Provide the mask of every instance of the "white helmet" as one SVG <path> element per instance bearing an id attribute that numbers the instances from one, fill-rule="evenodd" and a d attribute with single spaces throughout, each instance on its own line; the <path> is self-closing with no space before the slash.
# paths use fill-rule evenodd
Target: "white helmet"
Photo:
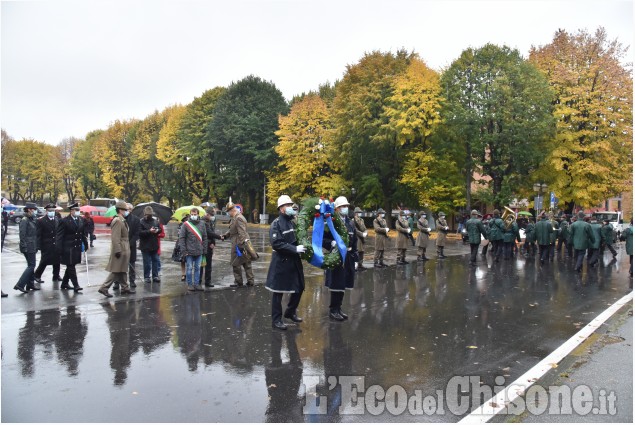
<path id="1" fill-rule="evenodd" d="M 343 206 L 348 206 L 350 205 L 346 197 L 342 196 L 340 196 L 334 200 L 334 208 L 337 208 Z"/>
<path id="2" fill-rule="evenodd" d="M 289 196 L 287 195 L 282 195 L 278 198 L 277 205 L 278 208 L 286 204 L 293 204 L 293 202 Z"/>

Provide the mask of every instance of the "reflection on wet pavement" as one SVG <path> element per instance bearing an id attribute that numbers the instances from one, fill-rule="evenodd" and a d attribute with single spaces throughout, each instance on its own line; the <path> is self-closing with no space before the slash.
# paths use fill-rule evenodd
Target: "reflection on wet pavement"
<path id="1" fill-rule="evenodd" d="M 341 377 L 363 377 L 363 387 L 401 385 L 409 395 L 420 389 L 424 396 L 443 389 L 454 375 L 478 375 L 483 383 L 493 385 L 495 376 L 503 376 L 508 384 L 630 290 L 627 269 L 628 259 L 621 250 L 618 264 L 606 262 L 602 266 L 579 275 L 573 272 L 571 262 L 565 259 L 541 267 L 522 258 L 497 264 L 482 260 L 478 267 L 468 268 L 466 256 L 359 272 L 355 289 L 346 294 L 343 310 L 351 316 L 347 322 L 331 323 L 328 318 L 329 293 L 323 289 L 321 272 L 307 265 L 307 286 L 298 313 L 306 321 L 284 333 L 270 329 L 270 293 L 261 287 L 190 294 L 167 290 L 144 298 L 102 300 L 22 312 L 2 315 L 2 421 L 37 422 L 167 422 L 454 421 L 461 417 L 446 409 L 442 416 L 381 415 L 341 415 L 340 409 L 353 407 L 340 382 Z M 312 401 L 323 396 L 327 406 L 305 405 L 307 390 Z M 24 400 L 38 400 L 25 407 Z"/>

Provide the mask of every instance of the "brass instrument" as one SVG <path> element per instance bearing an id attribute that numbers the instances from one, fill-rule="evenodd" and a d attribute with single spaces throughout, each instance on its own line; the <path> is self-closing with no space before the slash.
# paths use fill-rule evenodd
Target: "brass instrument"
<path id="1" fill-rule="evenodd" d="M 503 221 L 505 230 L 507 231 L 511 229 L 513 224 L 516 219 L 515 212 L 510 208 L 506 206 L 505 205 L 501 218 Z"/>

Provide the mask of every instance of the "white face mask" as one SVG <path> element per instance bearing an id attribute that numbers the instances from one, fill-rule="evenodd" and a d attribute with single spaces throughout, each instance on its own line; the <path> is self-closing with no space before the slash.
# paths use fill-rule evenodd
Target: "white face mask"
<path id="1" fill-rule="evenodd" d="M 340 214 L 343 216 L 347 216 L 348 214 L 348 207 L 342 207 L 340 210 Z"/>
<path id="2" fill-rule="evenodd" d="M 380 213 L 380 218 L 384 218 L 385 216 L 386 215 L 382 213 L 381 215 Z"/>
<path id="3" fill-rule="evenodd" d="M 123 216 L 124 218 L 128 216 L 130 212 L 130 211 L 127 210 L 123 212 Z"/>
<path id="4" fill-rule="evenodd" d="M 211 216 L 210 219 L 211 222 L 215 222 L 216 221 L 216 217 L 215 216 Z"/>
<path id="5" fill-rule="evenodd" d="M 191 214 L 190 219 L 193 221 L 198 221 L 198 215 L 192 215 Z"/>
<path id="6" fill-rule="evenodd" d="M 292 207 L 286 207 L 285 210 L 285 214 L 289 216 L 293 216 L 296 215 L 296 212 L 294 208 Z"/>
<path id="7" fill-rule="evenodd" d="M 74 216 L 76 217 L 80 217 L 81 215 L 81 211 L 74 211 Z"/>
<path id="8" fill-rule="evenodd" d="M 47 216 L 52 218 L 53 217 L 55 216 L 55 211 L 47 211 Z"/>

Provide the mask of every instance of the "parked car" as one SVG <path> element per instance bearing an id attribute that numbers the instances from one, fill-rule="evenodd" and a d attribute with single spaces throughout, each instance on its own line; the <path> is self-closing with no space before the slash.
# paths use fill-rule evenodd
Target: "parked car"
<path id="1" fill-rule="evenodd" d="M 15 224 L 19 224 L 24 216 L 24 205 L 16 205 L 17 208 L 13 209 L 14 210 L 9 211 L 9 220 L 13 221 Z M 42 207 L 37 207 L 36 218 L 41 217 L 46 214 L 46 210 Z"/>
<path id="2" fill-rule="evenodd" d="M 227 223 L 229 222 L 231 218 L 227 212 L 225 211 L 223 211 L 217 210 L 215 215 L 217 223 Z"/>
<path id="3" fill-rule="evenodd" d="M 95 224 L 105 224 L 109 226 L 111 223 L 114 217 L 105 217 L 104 215 L 106 212 L 108 208 L 106 207 L 96 206 L 95 210 L 91 211 L 91 215 Z"/>

